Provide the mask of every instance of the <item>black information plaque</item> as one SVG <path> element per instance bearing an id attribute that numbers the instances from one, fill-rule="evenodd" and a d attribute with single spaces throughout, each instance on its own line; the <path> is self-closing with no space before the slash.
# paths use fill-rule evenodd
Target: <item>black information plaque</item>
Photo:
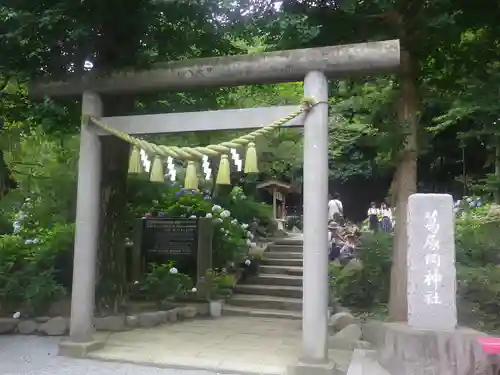
<path id="1" fill-rule="evenodd" d="M 174 256 L 178 257 L 187 256 L 196 258 L 198 247 L 198 231 L 199 225 L 198 220 L 194 219 L 174 218 L 148 218 L 144 220 L 143 235 L 143 250 L 146 256 L 151 255 L 155 255 L 161 257 L 169 257 Z"/>
<path id="2" fill-rule="evenodd" d="M 204 218 L 191 219 L 185 218 L 148 218 L 137 219 L 135 238 L 131 262 L 131 272 L 132 280 L 139 280 L 149 270 L 152 264 L 164 264 L 172 260 L 179 272 L 187 274 L 192 277 L 198 283 L 199 278 L 204 276 L 207 270 L 212 268 L 212 254 L 213 226 L 212 219 Z"/>

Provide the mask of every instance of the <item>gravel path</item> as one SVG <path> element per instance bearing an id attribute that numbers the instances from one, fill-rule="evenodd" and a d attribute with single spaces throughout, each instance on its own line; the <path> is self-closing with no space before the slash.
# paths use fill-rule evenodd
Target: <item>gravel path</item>
<path id="1" fill-rule="evenodd" d="M 119 375 L 217 375 L 213 372 L 201 371 L 162 369 L 128 364 L 104 362 L 82 359 L 76 359 L 57 356 L 57 345 L 61 338 L 29 336 L 0 336 L 0 375 Z"/>

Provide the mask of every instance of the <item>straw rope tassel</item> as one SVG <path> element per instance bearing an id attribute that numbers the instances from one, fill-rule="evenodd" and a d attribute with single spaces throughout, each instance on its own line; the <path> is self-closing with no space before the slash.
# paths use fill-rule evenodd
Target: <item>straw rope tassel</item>
<path id="1" fill-rule="evenodd" d="M 221 185 L 230 185 L 230 165 L 228 157 L 225 153 L 221 158 L 217 175 L 216 184 Z"/>
<path id="2" fill-rule="evenodd" d="M 188 161 L 185 177 L 184 188 L 189 189 L 198 189 L 198 178 L 197 174 L 196 165 L 194 161 Z"/>
<path id="3" fill-rule="evenodd" d="M 256 149 L 255 144 L 254 142 L 250 142 L 248 145 L 246 152 L 244 170 L 245 173 L 258 173 L 257 153 Z"/>
<path id="4" fill-rule="evenodd" d="M 164 174 L 163 161 L 160 157 L 160 156 L 156 155 L 153 161 L 151 168 L 150 181 L 153 182 L 163 182 L 165 181 Z"/>
<path id="5" fill-rule="evenodd" d="M 129 163 L 128 173 L 131 174 L 138 174 L 142 172 L 143 171 L 142 166 L 140 155 L 140 151 L 138 147 L 137 146 L 133 146 L 130 154 Z"/>

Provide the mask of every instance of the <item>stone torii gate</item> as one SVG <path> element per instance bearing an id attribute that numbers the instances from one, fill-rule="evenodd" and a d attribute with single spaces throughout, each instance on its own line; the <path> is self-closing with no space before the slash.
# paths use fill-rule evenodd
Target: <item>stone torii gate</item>
<path id="1" fill-rule="evenodd" d="M 102 117 L 103 109 L 101 94 L 127 94 L 161 91 L 185 90 L 199 88 L 300 81 L 304 79 L 304 96 L 315 100 L 318 104 L 305 116 L 299 116 L 285 126 L 304 126 L 304 246 L 302 338 L 303 349 L 301 359 L 294 371 L 298 373 L 309 373 L 313 370 L 330 369 L 327 353 L 328 287 L 327 221 L 328 161 L 328 78 L 338 78 L 353 75 L 364 75 L 396 72 L 400 61 L 399 40 L 386 41 L 228 57 L 206 58 L 162 64 L 146 71 L 124 72 L 101 78 L 89 75 L 82 78 L 53 82 L 36 82 L 30 85 L 29 92 L 32 98 L 82 96 L 82 114 L 101 118 L 104 123 L 129 134 L 142 134 L 258 128 L 287 115 L 298 108 L 291 106 L 134 116 Z M 101 147 L 100 136 L 107 136 L 99 128 L 82 122 L 78 171 L 77 209 L 70 333 L 66 345 L 83 354 L 94 347 L 93 328 L 94 295 L 99 226 L 101 162 Z"/>

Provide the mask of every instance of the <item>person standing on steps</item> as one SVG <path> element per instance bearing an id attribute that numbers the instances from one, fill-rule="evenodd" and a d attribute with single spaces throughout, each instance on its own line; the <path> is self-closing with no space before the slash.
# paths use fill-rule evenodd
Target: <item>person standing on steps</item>
<path id="1" fill-rule="evenodd" d="M 384 203 L 382 203 L 380 209 L 381 223 L 381 227 L 382 231 L 387 233 L 391 233 L 393 229 L 393 217 L 391 209 Z"/>
<path id="2" fill-rule="evenodd" d="M 378 232 L 379 230 L 380 225 L 379 220 L 379 209 L 377 209 L 376 204 L 375 202 L 371 202 L 370 207 L 368 210 L 367 215 L 368 217 L 369 229 L 375 232 Z"/>
<path id="3" fill-rule="evenodd" d="M 334 221 L 338 224 L 342 226 L 344 224 L 344 220 L 343 207 L 342 203 L 340 200 L 340 196 L 337 192 L 333 196 L 329 194 L 328 210 L 329 216 L 329 221 Z"/>

